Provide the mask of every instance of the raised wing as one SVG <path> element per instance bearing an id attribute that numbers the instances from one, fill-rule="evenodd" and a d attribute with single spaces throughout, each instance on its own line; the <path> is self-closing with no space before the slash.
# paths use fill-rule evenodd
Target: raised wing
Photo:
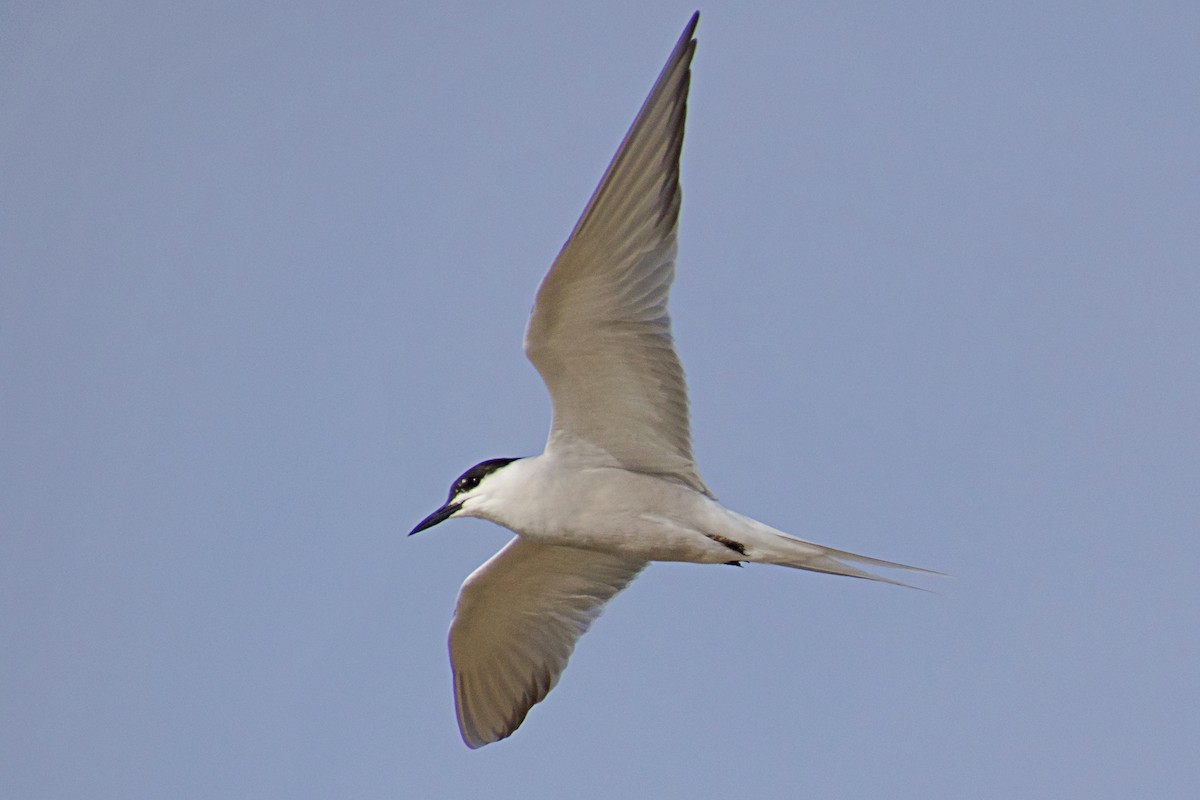
<path id="1" fill-rule="evenodd" d="M 667 301 L 674 272 L 677 221 L 680 206 L 679 167 L 697 15 L 692 17 L 571 235 L 540 286 L 525 337 L 525 350 L 549 389 L 553 406 L 553 421 L 546 451 L 676 478 L 698 491 L 710 494 L 695 468 L 691 447 L 685 379 L 671 340 Z"/>
<path id="2" fill-rule="evenodd" d="M 533 543 L 517 537 L 470 575 L 461 589 L 449 636 L 457 714 L 463 740 L 472 749 L 507 737 L 521 724 L 530 708 L 545 697 L 557 681 L 577 641 L 599 615 L 605 602 L 626 586 L 645 566 L 645 562 L 597 552 Z"/>

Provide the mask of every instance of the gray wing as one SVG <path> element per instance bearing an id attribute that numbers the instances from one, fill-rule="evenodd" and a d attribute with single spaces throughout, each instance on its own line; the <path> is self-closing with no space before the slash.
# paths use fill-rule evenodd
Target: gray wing
<path id="1" fill-rule="evenodd" d="M 540 286 L 525 336 L 525 351 L 547 385 L 553 404 L 553 423 L 545 452 L 672 477 L 705 494 L 710 494 L 696 470 L 692 456 L 685 380 L 671 337 L 667 300 L 674 273 L 677 222 L 680 205 L 679 166 L 697 14 L 692 17 L 571 235 Z"/>
<path id="2" fill-rule="evenodd" d="M 644 567 L 646 562 L 598 552 L 533 543 L 517 537 L 469 576 L 461 589 L 449 637 L 456 707 L 462 738 L 473 749 L 509 736 L 521 723 L 531 707 L 542 700 L 556 683 L 578 639 L 599 615 L 605 602 L 626 586 Z"/>

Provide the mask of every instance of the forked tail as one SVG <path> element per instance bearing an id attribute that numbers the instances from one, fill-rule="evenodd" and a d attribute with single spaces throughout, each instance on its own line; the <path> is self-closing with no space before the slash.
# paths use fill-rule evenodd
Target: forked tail
<path id="1" fill-rule="evenodd" d="M 752 524 L 756 534 L 752 545 L 747 551 L 747 560 L 830 574 L 859 578 L 927 591 L 919 587 L 888 577 L 875 574 L 859 567 L 869 566 L 920 573 L 945 577 L 945 573 L 914 566 L 870 557 L 832 548 L 795 537 L 748 518 L 741 518 Z"/>

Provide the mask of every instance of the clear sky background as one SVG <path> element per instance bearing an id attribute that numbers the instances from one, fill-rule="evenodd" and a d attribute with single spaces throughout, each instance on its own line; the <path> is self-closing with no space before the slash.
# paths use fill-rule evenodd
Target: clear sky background
<path id="1" fill-rule="evenodd" d="M 678 3 L 156 3 L 6 2 L 0 12 L 0 790 L 4 798 L 583 798 L 588 797 L 1193 798 L 1200 780 L 1200 366 L 1200 4 L 1184 3 L 712 3 L 703 5 L 683 161 L 684 200 L 673 320 L 692 395 L 695 447 L 702 475 L 725 504 L 808 539 L 954 574 L 923 582 L 934 594 L 782 569 L 655 565 L 616 600 L 580 645 L 560 685 L 509 741 L 471 752 L 458 739 L 444 638 L 460 581 L 509 537 L 487 522 L 455 521 L 408 540 L 404 533 L 442 502 L 452 478 L 482 458 L 540 453 L 550 414 L 543 387 L 519 347 L 531 298 L 694 7 Z"/>

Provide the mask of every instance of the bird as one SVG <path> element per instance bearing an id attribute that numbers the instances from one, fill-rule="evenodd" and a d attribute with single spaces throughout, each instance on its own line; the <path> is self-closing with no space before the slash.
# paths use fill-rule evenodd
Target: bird
<path id="1" fill-rule="evenodd" d="M 445 502 L 412 529 L 410 536 L 453 518 L 479 518 L 499 524 L 517 535 L 469 576 L 461 587 L 448 636 L 457 719 L 464 744 L 474 749 L 509 737 L 557 682 L 575 646 L 611 598 L 623 589 L 653 560 L 721 564 L 764 563 L 907 585 L 866 571 L 863 566 L 932 571 L 842 551 L 797 538 L 722 506 L 701 478 L 693 458 L 685 378 L 672 339 L 667 300 L 674 275 L 680 202 L 680 159 L 699 12 L 692 15 L 576 225 L 538 288 L 524 336 L 524 349 L 546 385 L 552 402 L 552 424 L 541 456 L 489 459 L 473 466 L 454 481 Z"/>

